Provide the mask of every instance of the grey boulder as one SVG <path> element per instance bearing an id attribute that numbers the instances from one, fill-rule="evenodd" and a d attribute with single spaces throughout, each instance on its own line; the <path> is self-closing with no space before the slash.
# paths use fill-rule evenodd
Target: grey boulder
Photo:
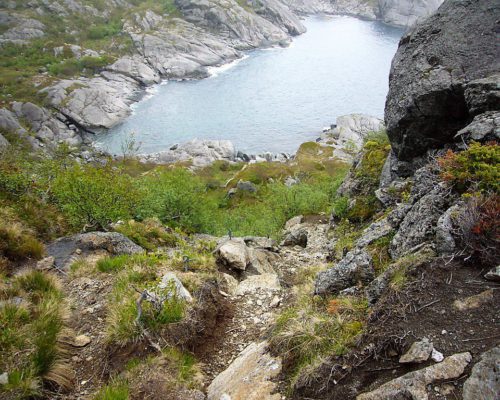
<path id="1" fill-rule="evenodd" d="M 366 284 L 370 283 L 375 277 L 375 273 L 371 256 L 366 251 L 359 249 L 355 249 L 347 254 L 337 265 L 325 271 L 319 272 L 316 278 L 315 285 L 315 294 L 323 295 L 326 294 L 337 294 L 342 290 L 354 286 L 359 283 Z"/>

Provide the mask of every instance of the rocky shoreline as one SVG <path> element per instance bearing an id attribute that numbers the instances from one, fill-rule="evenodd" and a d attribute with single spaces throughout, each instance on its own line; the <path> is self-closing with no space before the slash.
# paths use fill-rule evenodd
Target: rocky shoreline
<path id="1" fill-rule="evenodd" d="M 111 128 L 125 119 L 131 112 L 131 106 L 142 98 L 147 88 L 164 80 L 179 79 L 199 79 L 209 76 L 208 68 L 223 65 L 242 57 L 244 51 L 257 48 L 288 45 L 293 37 L 306 31 L 299 16 L 318 14 L 352 15 L 363 18 L 377 19 L 390 24 L 409 26 L 434 11 L 442 0 L 420 0 L 418 7 L 410 7 L 384 2 L 384 13 L 379 12 L 380 8 L 364 2 L 354 3 L 343 1 L 334 3 L 324 0 L 317 0 L 307 3 L 300 0 L 249 2 L 244 6 L 233 0 L 212 0 L 205 2 L 198 0 L 176 0 L 175 4 L 180 15 L 159 14 L 151 10 L 131 15 L 123 24 L 123 32 L 132 39 L 133 49 L 132 54 L 123 56 L 95 76 L 61 80 L 40 91 L 47 97 L 47 108 L 31 103 L 12 103 L 11 109 L 0 109 L 0 129 L 24 136 L 35 149 L 52 149 L 63 143 L 73 147 L 83 146 L 92 150 L 93 133 Z M 30 38 L 27 32 L 13 27 L 0 37 L 1 41 L 9 40 L 22 43 Z M 70 50 L 80 58 L 95 51 L 68 44 Z M 391 14 L 412 14 L 412 18 L 385 17 Z M 62 9 L 50 10 L 63 16 L 68 14 Z M 82 7 L 78 12 L 96 12 Z M 0 10 L 2 18 L 12 14 Z M 44 30 L 39 28 L 38 37 L 43 37 Z M 40 8 L 36 11 L 43 16 L 44 10 Z M 26 135 L 29 130 L 35 135 Z M 64 46 L 59 52 L 67 50 Z"/>

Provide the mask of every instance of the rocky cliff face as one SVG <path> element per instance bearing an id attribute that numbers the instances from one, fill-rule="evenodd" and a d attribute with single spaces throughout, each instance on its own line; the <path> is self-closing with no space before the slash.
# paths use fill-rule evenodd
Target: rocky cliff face
<path id="1" fill-rule="evenodd" d="M 442 4 L 443 0 L 359 0 L 355 1 L 349 0 L 314 0 L 310 1 L 300 0 L 286 0 L 286 3 L 296 12 L 300 14 L 318 14 L 316 13 L 353 15 L 369 19 L 377 19 L 389 24 L 406 27 L 409 27 L 431 15 Z"/>
<path id="2" fill-rule="evenodd" d="M 456 133 L 472 122 L 477 123 L 489 119 L 492 130 L 485 135 L 498 135 L 498 128 L 494 128 L 494 116 L 490 113 L 499 109 L 500 99 L 498 72 L 500 68 L 498 50 L 494 45 L 498 32 L 499 4 L 486 0 L 450 0 L 445 2 L 436 14 L 410 31 L 402 38 L 396 55 L 392 64 L 385 114 L 387 129 L 396 156 L 403 162 L 424 154 L 429 148 L 438 148 L 453 141 Z"/>

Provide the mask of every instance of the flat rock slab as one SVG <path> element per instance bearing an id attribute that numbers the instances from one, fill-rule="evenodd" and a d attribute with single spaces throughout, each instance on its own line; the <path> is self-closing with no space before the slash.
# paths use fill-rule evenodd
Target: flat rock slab
<path id="1" fill-rule="evenodd" d="M 423 400 L 428 400 L 427 386 L 436 382 L 453 379 L 460 377 L 472 358 L 470 353 L 466 352 L 453 355 L 445 359 L 442 363 L 433 365 L 419 370 L 408 373 L 400 377 L 386 383 L 373 391 L 361 394 L 355 398 L 358 400 L 404 399 Z"/>
<path id="2" fill-rule="evenodd" d="M 275 274 L 266 273 L 259 275 L 253 275 L 242 281 L 238 286 L 236 290 L 236 295 L 244 295 L 250 293 L 254 293 L 259 290 L 268 291 L 277 291 L 281 289 L 281 286 L 277 275 Z"/>
<path id="3" fill-rule="evenodd" d="M 104 250 L 113 255 L 129 254 L 128 255 L 144 252 L 144 249 L 133 242 L 122 234 L 115 232 L 90 232 L 61 238 L 54 241 L 47 246 L 47 255 L 54 258 L 54 263 L 57 268 L 64 269 L 70 264 L 74 256 L 80 254 L 85 255 L 98 250 Z"/>
<path id="4" fill-rule="evenodd" d="M 232 362 L 228 368 L 217 376 L 208 387 L 207 396 L 207 400 L 281 400 L 281 395 L 277 393 L 273 393 L 276 389 L 276 383 L 272 382 L 272 378 L 276 377 L 281 372 L 282 366 L 281 359 L 272 357 L 267 351 L 268 345 L 267 341 L 260 343 L 252 343 Z"/>

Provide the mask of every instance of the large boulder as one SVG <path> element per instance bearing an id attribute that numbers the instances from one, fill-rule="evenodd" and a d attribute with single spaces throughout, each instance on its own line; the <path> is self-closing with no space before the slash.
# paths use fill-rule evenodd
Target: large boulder
<path id="1" fill-rule="evenodd" d="M 470 123 L 476 115 L 499 108 L 498 95 L 498 76 L 492 77 L 499 69 L 497 47 L 491 44 L 496 42 L 500 5 L 489 0 L 446 0 L 436 13 L 403 36 L 391 67 L 389 87 L 385 110 L 385 119 L 388 133 L 395 154 L 401 160 L 409 160 L 424 153 L 430 148 L 437 148 L 452 141 L 456 133 Z"/>
<path id="2" fill-rule="evenodd" d="M 217 261 L 229 268 L 244 271 L 247 267 L 250 262 L 249 250 L 245 243 L 243 239 L 236 238 L 227 241 L 221 244 L 215 251 Z"/>
<path id="3" fill-rule="evenodd" d="M 358 284 L 358 283 L 367 284 L 371 282 L 375 277 L 375 273 L 371 256 L 365 250 L 355 249 L 347 254 L 337 265 L 325 271 L 318 273 L 315 283 L 315 294 L 323 295 L 326 294 L 337 294 L 342 290 Z"/>

